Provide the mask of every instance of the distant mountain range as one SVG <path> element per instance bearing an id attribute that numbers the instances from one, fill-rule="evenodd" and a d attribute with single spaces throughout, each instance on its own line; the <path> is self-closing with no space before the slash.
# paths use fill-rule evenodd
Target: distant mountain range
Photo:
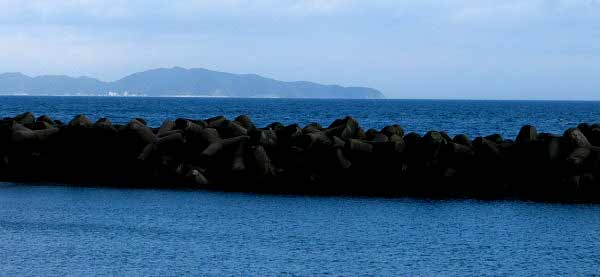
<path id="1" fill-rule="evenodd" d="M 104 82 L 97 79 L 86 77 L 73 77 L 57 75 L 49 75 L 34 77 L 30 77 L 20 73 L 10 73 L 0 74 L 0 94 L 5 95 L 9 94 L 14 95 L 20 94 L 33 95 L 114 95 L 171 96 L 202 96 L 225 97 L 264 97 L 287 98 L 358 98 L 362 99 L 373 98 L 385 98 L 380 91 L 371 88 L 361 87 L 344 87 L 336 85 L 323 85 L 306 81 L 290 82 L 279 81 L 253 74 L 236 74 L 213 71 L 199 68 L 189 69 L 175 67 L 155 69 L 133 74 L 113 82 Z"/>

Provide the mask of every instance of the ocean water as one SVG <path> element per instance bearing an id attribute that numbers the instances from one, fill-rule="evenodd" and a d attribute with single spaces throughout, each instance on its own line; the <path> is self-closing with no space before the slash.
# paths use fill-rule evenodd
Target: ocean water
<path id="1" fill-rule="evenodd" d="M 115 275 L 119 276 L 174 275 L 250 275 L 254 276 L 287 275 L 376 275 L 380 276 L 417 275 L 588 275 L 600 273 L 600 205 L 572 205 L 503 201 L 479 201 L 469 200 L 435 201 L 403 199 L 258 195 L 254 194 L 140 189 L 87 188 L 0 183 L 0 274 L 11 276 L 52 275 Z"/>
<path id="2" fill-rule="evenodd" d="M 40 97 L 0 96 L 0 117 L 12 116 L 25 111 L 30 111 L 37 115 L 47 114 L 57 119 L 67 121 L 77 114 L 85 114 L 94 120 L 103 117 L 108 117 L 117 123 L 124 123 L 135 117 L 145 118 L 152 126 L 159 126 L 163 120 L 181 117 L 203 119 L 223 114 L 231 119 L 240 114 L 247 114 L 261 127 L 277 120 L 285 124 L 296 123 L 303 125 L 312 122 L 317 122 L 326 126 L 334 120 L 349 115 L 357 118 L 364 128 L 380 128 L 390 124 L 400 124 L 408 132 L 412 131 L 424 133 L 430 130 L 445 131 L 452 135 L 463 133 L 472 137 L 499 133 L 507 138 L 514 138 L 522 125 L 533 124 L 541 132 L 562 133 L 566 128 L 573 127 L 582 122 L 600 122 L 600 102 L 546 101 L 479 101 L 457 100 L 328 100 L 306 99 L 251 99 L 229 98 L 174 98 L 120 97 Z"/>
<path id="3" fill-rule="evenodd" d="M 121 276 L 158 275 L 347 275 L 427 275 L 591 275 L 600 274 L 600 205 L 550 204 L 516 201 L 430 200 L 341 197 L 286 196 L 177 190 L 90 188 L 43 184 L 0 183 L 0 275 L 18 276 L 43 275 L 117 275 Z M 379 100 L 345 100 L 169 98 L 49 97 L 0 97 L 0 118 L 31 110 L 37 115 L 46 114 L 65 121 L 82 112 L 94 120 L 106 116 L 121 124 L 134 117 L 146 118 L 155 127 L 167 118 L 206 118 L 218 115 L 235 116 L 247 113 L 260 127 L 277 120 L 285 124 L 317 122 L 326 125 L 335 119 L 348 115 L 356 117 L 365 128 L 380 128 L 388 124 L 399 123 L 408 131 L 446 130 L 451 134 L 464 133 L 473 136 L 499 133 L 508 138 L 514 137 L 522 124 L 534 124 L 540 131 L 558 133 L 581 122 L 600 122 L 600 102 L 506 101 Z"/>

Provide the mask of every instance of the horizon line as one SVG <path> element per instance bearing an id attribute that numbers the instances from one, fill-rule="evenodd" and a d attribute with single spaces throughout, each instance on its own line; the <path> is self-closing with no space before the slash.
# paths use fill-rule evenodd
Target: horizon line
<path id="1" fill-rule="evenodd" d="M 298 97 L 294 98 L 286 97 L 246 97 L 224 96 L 194 95 L 130 95 L 126 96 L 120 95 L 79 95 L 75 94 L 71 95 L 41 95 L 19 94 L 0 94 L 0 97 L 71 97 L 122 98 L 196 98 L 231 99 L 254 99 L 277 100 L 337 100 L 378 101 L 395 100 L 418 101 L 508 101 L 547 102 L 600 102 L 600 99 L 519 99 L 509 98 L 505 99 L 499 98 L 386 98 L 388 97 L 379 99 L 375 98 L 310 98 Z"/>

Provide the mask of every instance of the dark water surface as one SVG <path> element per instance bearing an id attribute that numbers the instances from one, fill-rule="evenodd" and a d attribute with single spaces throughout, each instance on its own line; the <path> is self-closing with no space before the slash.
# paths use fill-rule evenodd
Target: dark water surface
<path id="1" fill-rule="evenodd" d="M 542 132 L 562 133 L 566 128 L 575 126 L 581 122 L 600 122 L 600 102 L 542 101 L 478 101 L 456 100 L 361 100 L 275 99 L 207 98 L 88 97 L 42 97 L 0 96 L 0 117 L 11 116 L 30 110 L 37 115 L 47 114 L 55 118 L 67 121 L 77 114 L 85 114 L 95 120 L 101 117 L 108 117 L 118 123 L 124 123 L 135 116 L 147 119 L 151 125 L 158 126 L 166 119 L 173 119 L 180 117 L 203 119 L 219 115 L 225 115 L 230 118 L 247 113 L 260 127 L 276 121 L 286 124 L 295 123 L 306 124 L 312 122 L 317 122 L 326 126 L 335 119 L 350 115 L 358 119 L 364 128 L 381 128 L 389 124 L 399 124 L 407 130 L 422 133 L 431 130 L 446 131 L 451 134 L 465 133 L 471 137 L 499 133 L 508 138 L 514 138 L 523 124 L 533 124 Z"/>
<path id="2" fill-rule="evenodd" d="M 509 201 L 489 202 L 461 200 L 441 201 L 331 197 L 298 197 L 191 191 L 60 187 L 56 186 L 32 186 L 0 183 L 0 272 L 4 275 L 140 275 L 156 275 L 205 274 L 224 275 L 244 273 L 252 275 L 323 275 L 329 273 L 336 275 L 447 275 L 451 274 L 498 275 L 586 275 L 600 272 L 600 206 L 548 204 Z"/>
<path id="3" fill-rule="evenodd" d="M 214 192 L 135 189 L 84 188 L 0 183 L 0 275 L 188 275 L 202 273 L 212 275 L 287 275 L 362 275 L 587 275 L 600 273 L 600 206 L 550 204 L 504 201 L 485 202 L 464 200 L 440 201 L 336 197 L 278 196 Z M 540 131 L 559 133 L 583 121 L 600 122 L 600 102 L 506 101 L 380 100 L 312 100 L 290 99 L 47 97 L 0 97 L 0 118 L 32 110 L 36 115 L 47 114 L 67 122 L 76 114 L 87 114 L 94 120 L 106 116 L 121 124 L 134 117 L 146 118 L 154 127 L 169 117 L 206 118 L 222 114 L 232 118 L 240 114 L 248 114 L 260 127 L 277 120 L 285 124 L 318 122 L 326 126 L 335 119 L 348 115 L 356 117 L 365 128 L 380 128 L 388 124 L 399 123 L 408 131 L 446 130 L 451 134 L 464 133 L 474 136 L 496 133 L 512 138 L 523 124 L 535 124 Z"/>

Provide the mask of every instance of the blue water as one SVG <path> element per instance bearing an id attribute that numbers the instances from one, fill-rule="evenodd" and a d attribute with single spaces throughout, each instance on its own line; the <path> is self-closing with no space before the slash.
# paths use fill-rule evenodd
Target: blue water
<path id="1" fill-rule="evenodd" d="M 0 184 L 0 274 L 12 276 L 47 275 L 116 275 L 121 276 L 210 274 L 215 275 L 323 275 L 327 274 L 353 276 L 362 275 L 587 275 L 600 273 L 600 206 L 547 204 L 509 201 L 487 202 L 469 200 L 441 201 L 331 197 L 298 197 L 192 191 L 92 188 Z"/>
<path id="2" fill-rule="evenodd" d="M 0 275 L 256 275 L 587 275 L 600 273 L 600 205 L 571 205 L 502 201 L 485 202 L 469 200 L 439 201 L 336 197 L 296 197 L 198 191 L 90 188 L 0 183 Z M 365 128 L 380 128 L 388 124 L 399 123 L 408 131 L 446 130 L 451 134 L 464 133 L 474 136 L 498 132 L 507 137 L 514 137 L 522 124 L 535 124 L 540 131 L 558 133 L 583 121 L 600 122 L 600 102 L 504 101 L 238 99 L 63 97 L 0 97 L 0 118 L 32 110 L 36 115 L 47 114 L 67 122 L 75 114 L 87 114 L 93 119 L 106 116 L 121 124 L 133 117 L 144 117 L 155 127 L 166 118 L 206 118 L 222 114 L 232 118 L 240 114 L 248 114 L 260 127 L 275 121 L 304 124 L 316 121 L 324 125 L 347 114 L 356 117 Z"/>
<path id="3" fill-rule="evenodd" d="M 450 134 L 464 133 L 472 137 L 499 133 L 508 138 L 514 138 L 523 124 L 533 124 L 542 132 L 562 133 L 566 128 L 575 126 L 581 122 L 600 122 L 600 102 L 534 101 L 477 101 L 455 100 L 327 100 L 305 99 L 250 99 L 228 98 L 122 98 L 100 97 L 34 97 L 0 96 L 0 117 L 13 116 L 24 111 L 31 111 L 38 115 L 47 114 L 66 122 L 78 114 L 85 114 L 95 120 L 101 117 L 108 117 L 118 123 L 124 123 L 135 116 L 147 119 L 151 125 L 158 126 L 165 119 L 173 119 L 180 117 L 199 119 L 222 115 L 232 118 L 241 114 L 248 114 L 260 127 L 276 121 L 286 124 L 295 123 L 306 124 L 312 122 L 328 125 L 335 119 L 350 115 L 358 119 L 364 128 L 380 128 L 389 124 L 400 124 L 405 130 L 423 133 L 430 130 L 446 131 Z"/>

